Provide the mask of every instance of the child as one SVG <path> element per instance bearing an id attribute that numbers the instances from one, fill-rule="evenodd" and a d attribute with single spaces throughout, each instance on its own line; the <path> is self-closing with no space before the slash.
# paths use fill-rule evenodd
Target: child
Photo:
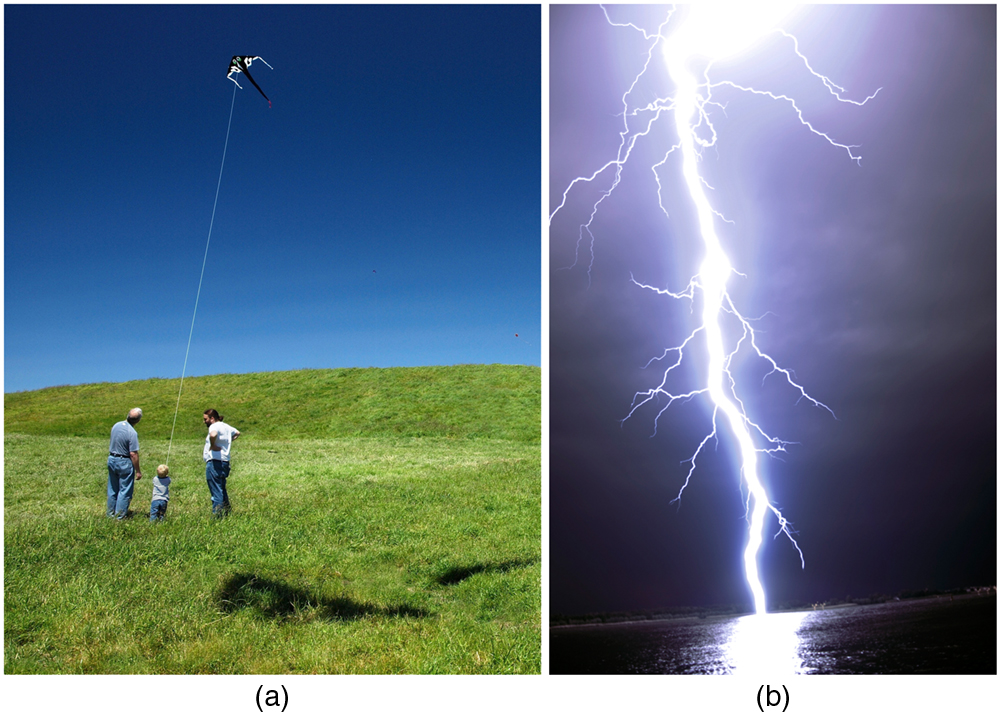
<path id="1" fill-rule="evenodd" d="M 169 476 L 169 469 L 167 465 L 162 464 L 157 467 L 157 475 L 153 480 L 153 490 L 151 506 L 149 518 L 151 522 L 162 520 L 164 518 L 167 508 L 169 496 L 169 486 L 171 479 Z"/>

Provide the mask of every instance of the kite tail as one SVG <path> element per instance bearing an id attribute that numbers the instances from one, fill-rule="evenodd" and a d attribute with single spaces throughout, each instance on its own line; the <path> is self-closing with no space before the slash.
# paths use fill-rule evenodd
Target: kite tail
<path id="1" fill-rule="evenodd" d="M 269 103 L 269 108 L 271 102 L 269 99 L 250 74 L 247 68 L 244 68 L 243 72 L 253 85 L 257 88 L 260 93 Z"/>

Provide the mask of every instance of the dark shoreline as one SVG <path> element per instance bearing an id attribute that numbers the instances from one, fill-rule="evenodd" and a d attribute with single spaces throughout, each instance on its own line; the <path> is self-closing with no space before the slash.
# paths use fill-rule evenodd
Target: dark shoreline
<path id="1" fill-rule="evenodd" d="M 571 627 L 598 627 L 663 622 L 675 620 L 704 619 L 715 619 L 743 616 L 753 614 L 748 608 L 740 608 L 733 606 L 709 606 L 705 607 L 689 607 L 646 611 L 601 613 L 573 616 L 560 616 L 550 617 L 548 627 L 552 629 Z M 866 598 L 850 601 L 838 601 L 834 603 L 817 603 L 769 610 L 768 614 L 814 611 L 820 611 L 838 608 L 903 603 L 925 600 L 955 599 L 996 596 L 995 586 L 989 590 L 981 592 L 969 591 L 947 591 L 901 597 L 882 596 L 883 600 Z"/>

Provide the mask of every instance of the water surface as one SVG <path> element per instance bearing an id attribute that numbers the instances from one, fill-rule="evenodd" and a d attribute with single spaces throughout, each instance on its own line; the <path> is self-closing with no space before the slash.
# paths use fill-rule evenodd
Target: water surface
<path id="1" fill-rule="evenodd" d="M 693 618 L 617 624 L 555 627 L 550 630 L 550 672 L 554 674 L 734 674 L 774 670 L 787 674 L 997 674 L 996 594 L 985 596 L 960 596 L 901 601 L 875 605 L 837 607 L 814 611 L 700 619 Z"/>

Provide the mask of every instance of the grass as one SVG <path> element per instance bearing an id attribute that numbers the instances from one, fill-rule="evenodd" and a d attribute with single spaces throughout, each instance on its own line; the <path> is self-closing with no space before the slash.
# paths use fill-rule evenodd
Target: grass
<path id="1" fill-rule="evenodd" d="M 503 439 L 540 443 L 540 370 L 535 366 L 468 365 L 447 367 L 326 369 L 185 378 L 174 438 L 204 439 L 203 410 L 213 406 L 245 434 L 274 439 L 349 437 L 451 437 Z M 141 406 L 145 412 L 139 431 L 144 438 L 169 440 L 177 400 L 178 380 L 155 378 L 141 381 L 53 387 L 36 391 L 5 394 L 4 432 L 79 437 L 104 437 L 132 406 Z"/>
<path id="2" fill-rule="evenodd" d="M 540 669 L 540 393 L 538 368 L 462 367 L 277 373 L 185 380 L 185 396 L 202 388 L 240 388 L 241 403 L 222 394 L 182 401 L 182 409 L 216 406 L 243 434 L 235 446 L 229 488 L 235 512 L 223 521 L 212 521 L 201 454 L 204 429 L 175 434 L 171 457 L 171 499 L 166 521 L 153 525 L 146 521 L 152 485 L 145 474 L 132 501 L 133 519 L 120 523 L 104 518 L 106 434 L 128 407 L 141 404 L 146 414 L 138 429 L 146 474 L 165 456 L 170 424 L 158 412 L 176 402 L 176 382 L 156 380 L 5 395 L 5 673 L 248 673 L 538 673 Z M 89 418 L 114 408 L 103 429 Z M 314 388 L 328 388 L 326 417 Z M 386 401 L 380 413 L 372 397 Z M 437 388 L 421 387 L 431 377 Z"/>

